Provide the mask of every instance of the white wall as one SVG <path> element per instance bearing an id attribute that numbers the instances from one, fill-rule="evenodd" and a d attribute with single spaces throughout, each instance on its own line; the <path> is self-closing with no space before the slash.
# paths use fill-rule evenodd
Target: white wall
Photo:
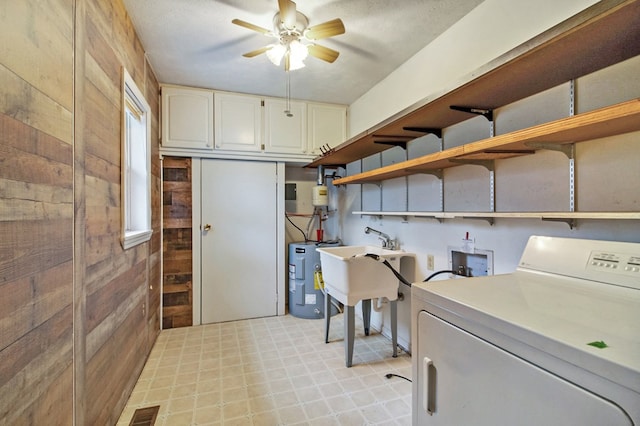
<path id="1" fill-rule="evenodd" d="M 496 219 L 493 225 L 481 220 L 447 220 L 441 223 L 431 219 L 382 217 L 352 215 L 351 211 L 366 210 L 400 211 L 440 210 L 440 188 L 437 178 L 426 175 L 417 175 L 383 182 L 382 187 L 371 185 L 349 185 L 345 187 L 331 187 L 333 206 L 339 213 L 327 223 L 330 233 L 341 238 L 345 244 L 378 244 L 376 237 L 363 232 L 366 225 L 378 229 L 398 239 L 402 249 L 417 254 L 416 280 L 421 280 L 432 272 L 427 269 L 427 255 L 435 256 L 435 270 L 448 269 L 447 246 L 459 246 L 467 231 L 475 239 L 477 248 L 494 251 L 494 274 L 507 273 L 514 270 L 530 235 L 543 235 L 640 242 L 640 227 L 638 221 L 580 220 L 576 229 L 570 229 L 567 224 L 529 219 Z M 507 0 L 488 0 L 449 32 L 422 51 L 350 107 L 352 134 L 360 132 L 442 87 L 449 88 L 477 67 L 590 5 L 593 1 L 566 1 L 515 2 Z M 640 131 L 635 133 L 576 144 L 576 198 L 578 211 L 640 211 Z M 496 161 L 496 211 L 568 211 L 568 159 L 559 153 L 543 151 L 534 155 Z M 640 97 L 640 56 L 579 79 L 576 83 L 578 113 L 630 99 Z M 569 85 L 565 84 L 496 111 L 496 133 L 500 134 L 568 115 Z M 489 197 L 488 172 L 477 166 L 462 166 L 444 171 L 444 207 L 450 211 L 486 211 Z M 411 143 L 406 154 L 400 147 L 346 166 L 347 175 L 432 152 L 438 148 L 435 137 L 430 136 Z M 444 130 L 445 148 L 488 137 L 488 122 L 480 116 Z M 410 334 L 410 296 L 399 304 L 400 342 L 408 342 Z M 438 69 L 428 72 L 428 65 L 438 63 Z M 439 61 L 435 61 L 432 51 L 441 52 Z M 380 326 L 382 318 L 374 318 L 374 325 Z"/>

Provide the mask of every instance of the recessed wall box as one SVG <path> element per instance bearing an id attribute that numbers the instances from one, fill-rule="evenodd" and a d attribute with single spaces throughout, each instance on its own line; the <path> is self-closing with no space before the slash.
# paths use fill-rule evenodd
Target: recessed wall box
<path id="1" fill-rule="evenodd" d="M 460 275 L 470 277 L 493 275 L 493 250 L 474 249 L 471 253 L 464 251 L 462 247 L 454 247 L 448 246 L 448 257 L 450 269 Z"/>

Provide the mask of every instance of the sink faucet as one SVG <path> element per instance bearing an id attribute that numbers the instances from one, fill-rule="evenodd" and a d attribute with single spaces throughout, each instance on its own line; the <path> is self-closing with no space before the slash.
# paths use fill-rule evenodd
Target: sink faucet
<path id="1" fill-rule="evenodd" d="M 396 249 L 396 241 L 391 239 L 388 235 L 382 232 L 369 227 L 366 227 L 364 231 L 366 234 L 373 233 L 377 235 L 382 242 L 382 247 L 387 249 L 394 250 Z"/>

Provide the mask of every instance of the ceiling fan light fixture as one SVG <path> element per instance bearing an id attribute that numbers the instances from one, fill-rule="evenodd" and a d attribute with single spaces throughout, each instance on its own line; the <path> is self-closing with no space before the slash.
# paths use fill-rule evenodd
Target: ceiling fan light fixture
<path id="1" fill-rule="evenodd" d="M 292 60 L 303 62 L 307 57 L 309 52 L 307 46 L 302 43 L 298 40 L 295 40 L 290 43 L 289 48 Z"/>
<path id="2" fill-rule="evenodd" d="M 303 61 L 302 60 L 298 60 L 292 57 L 290 57 L 289 66 L 289 71 L 292 71 L 300 69 L 305 67 L 305 65 Z"/>
<path id="3" fill-rule="evenodd" d="M 265 52 L 268 58 L 274 65 L 279 66 L 285 54 L 287 49 L 281 44 L 273 44 L 270 49 Z"/>
<path id="4" fill-rule="evenodd" d="M 308 55 L 308 50 L 307 46 L 302 43 L 298 40 L 293 40 L 295 41 L 290 42 L 288 47 L 289 61 L 289 70 L 293 71 L 305 67 L 304 61 Z"/>

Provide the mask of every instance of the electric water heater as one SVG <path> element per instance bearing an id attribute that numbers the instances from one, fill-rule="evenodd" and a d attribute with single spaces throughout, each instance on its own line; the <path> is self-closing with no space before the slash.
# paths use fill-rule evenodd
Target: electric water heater
<path id="1" fill-rule="evenodd" d="M 328 190 L 327 186 L 320 185 L 313 187 L 312 195 L 312 204 L 315 206 L 328 206 Z"/>

